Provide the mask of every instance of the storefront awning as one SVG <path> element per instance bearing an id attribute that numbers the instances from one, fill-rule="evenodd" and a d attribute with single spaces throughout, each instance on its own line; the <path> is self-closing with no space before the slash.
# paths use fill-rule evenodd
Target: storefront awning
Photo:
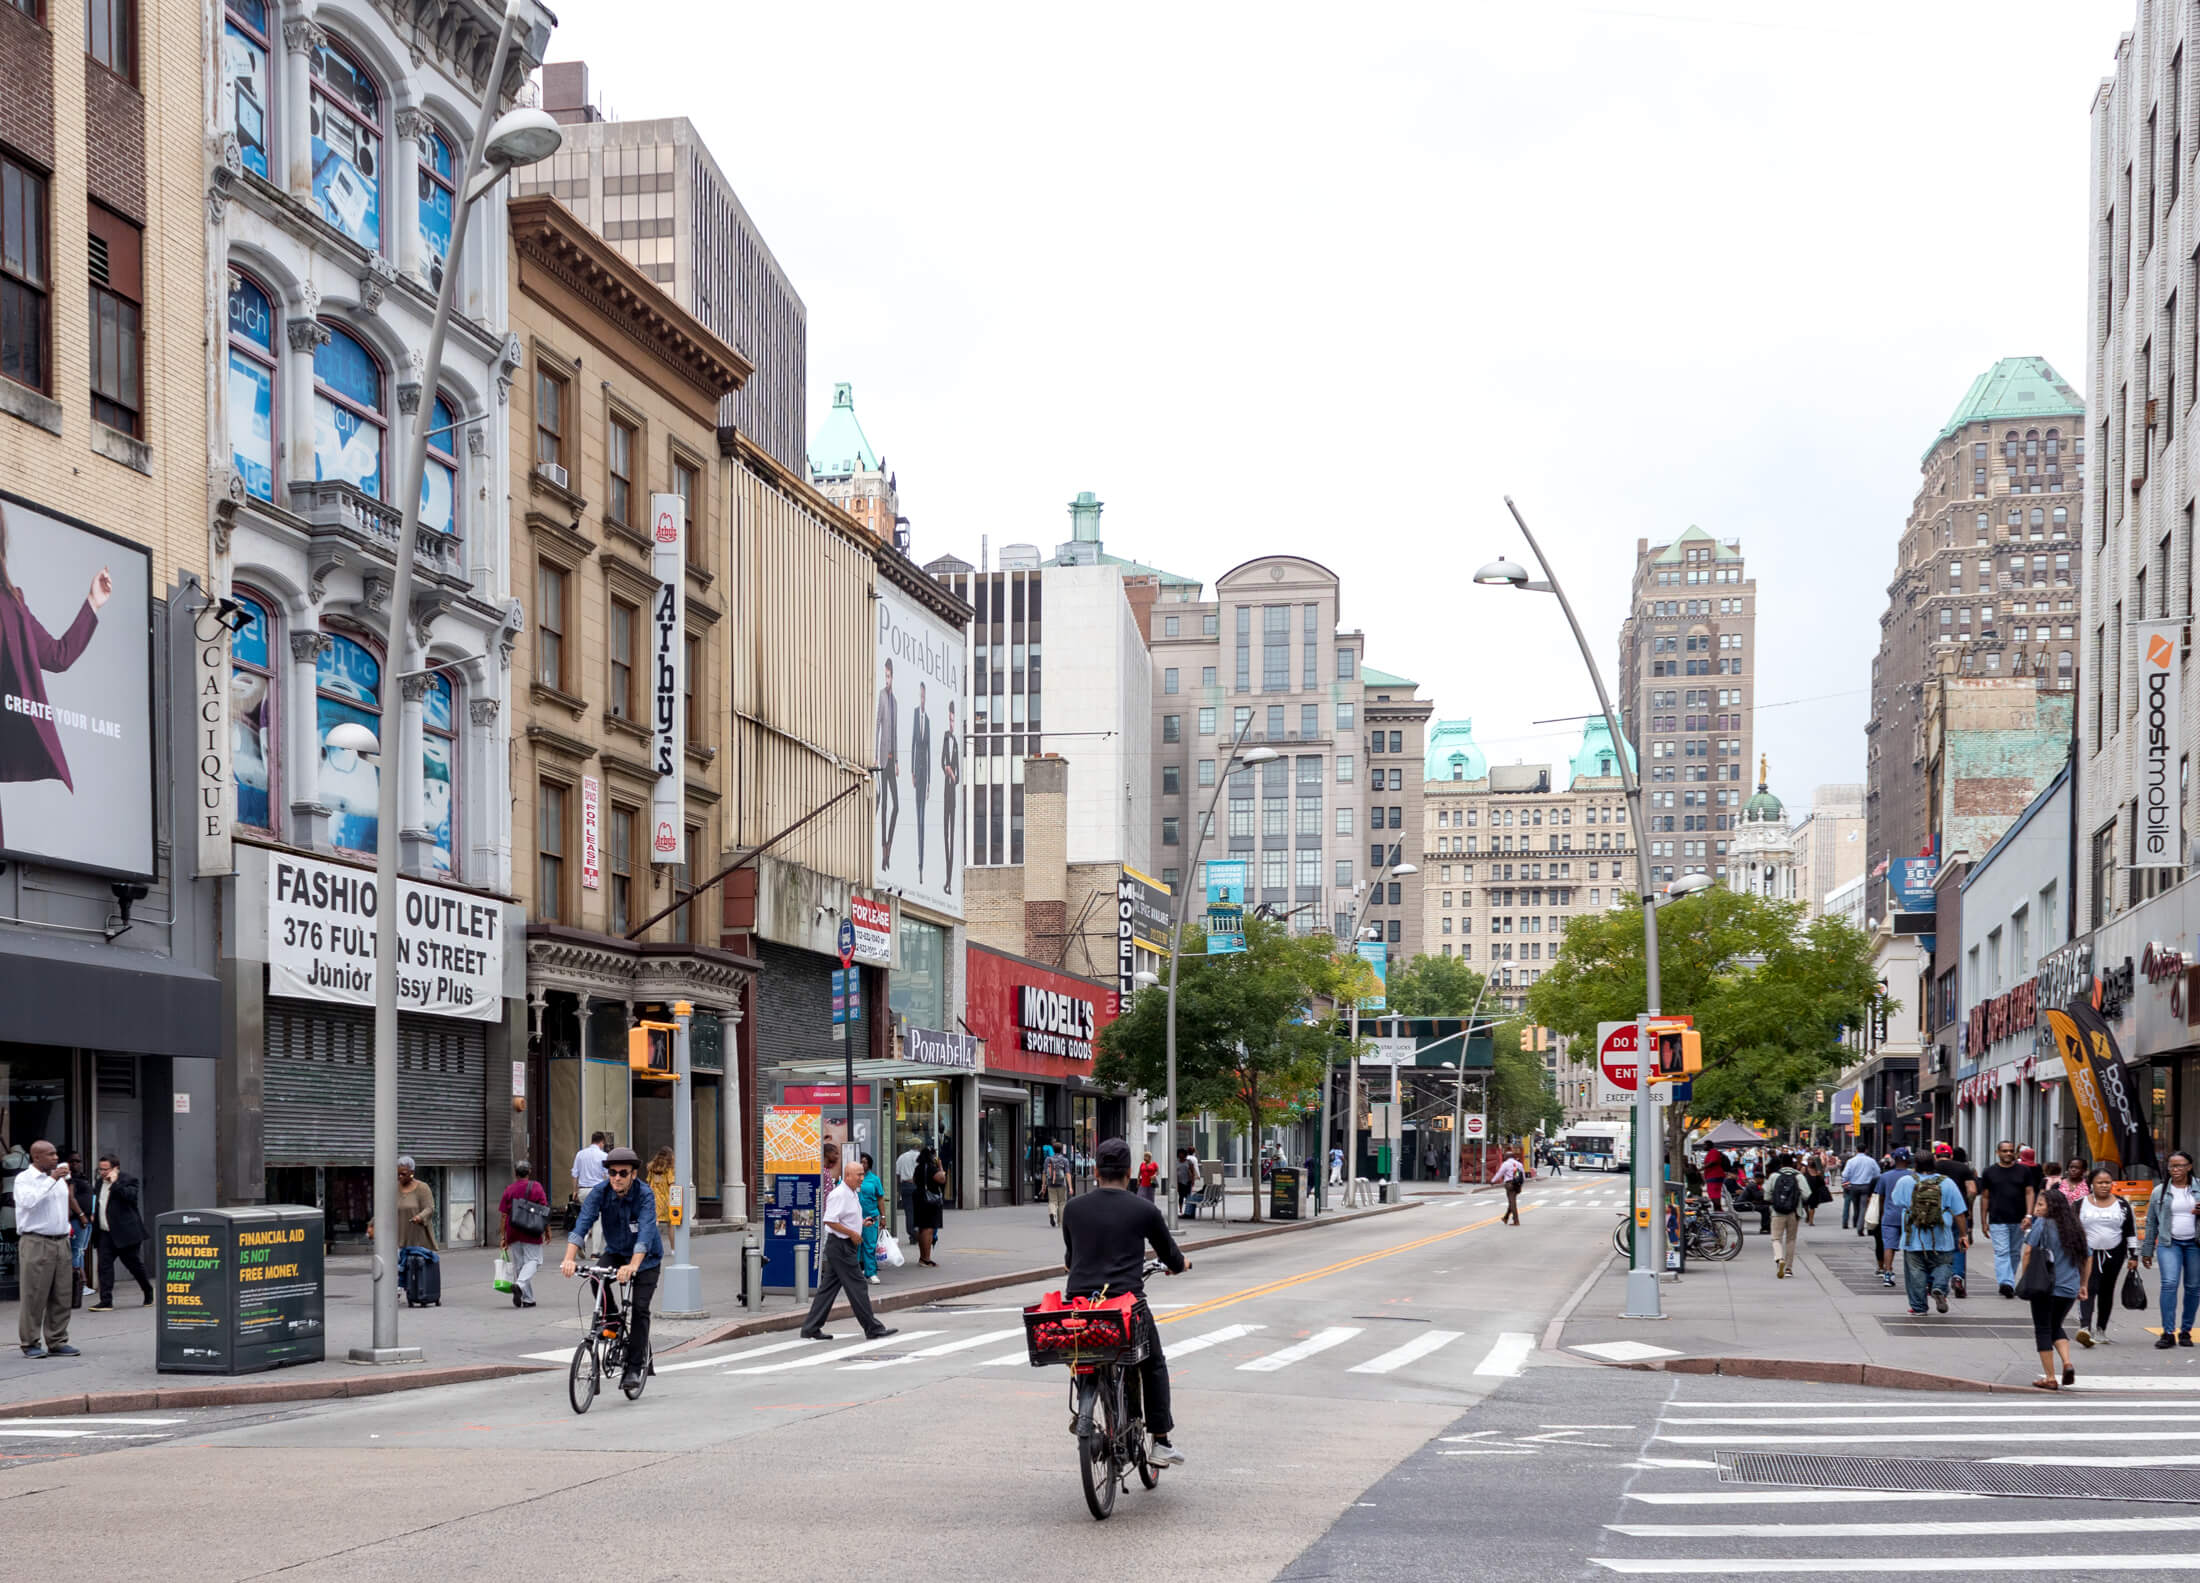
<path id="1" fill-rule="evenodd" d="M 106 1052 L 214 1059 L 220 1056 L 220 987 L 215 977 L 154 953 L 72 942 L 10 931 L 0 959 L 0 1039 L 20 1043 L 71 1046 Z"/>
<path id="2" fill-rule="evenodd" d="M 977 1075 L 969 1069 L 944 1067 L 900 1060 L 857 1059 L 853 1064 L 855 1080 L 859 1082 L 905 1082 Z M 760 1074 L 773 1079 L 830 1082 L 837 1083 L 844 1079 L 847 1069 L 842 1059 L 800 1061 L 769 1066 Z"/>

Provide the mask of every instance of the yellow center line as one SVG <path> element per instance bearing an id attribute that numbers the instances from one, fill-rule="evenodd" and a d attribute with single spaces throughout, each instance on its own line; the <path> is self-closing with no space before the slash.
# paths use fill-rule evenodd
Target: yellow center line
<path id="1" fill-rule="evenodd" d="M 1423 1248 L 1501 1222 L 1501 1214 L 1418 1239 L 1359 1256 L 1231 1294 L 1156 1318 L 1157 1323 L 1166 1324 L 1203 1316 L 1229 1306 L 1285 1290 L 1325 1277 L 1357 1268 L 1398 1254 Z M 1531 1211 L 1542 1206 L 1526 1205 L 1523 1211 Z"/>

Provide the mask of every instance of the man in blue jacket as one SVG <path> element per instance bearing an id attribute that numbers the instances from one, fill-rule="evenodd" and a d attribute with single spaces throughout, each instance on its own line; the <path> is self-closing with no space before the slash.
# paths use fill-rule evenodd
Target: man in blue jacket
<path id="1" fill-rule="evenodd" d="M 630 1390 L 638 1384 L 649 1361 L 650 1307 L 659 1278 L 663 1245 L 656 1218 L 654 1191 L 640 1179 L 638 1155 L 624 1146 L 610 1152 L 605 1161 L 606 1180 L 590 1192 L 570 1233 L 561 1272 L 569 1279 L 575 1274 L 582 1244 L 599 1219 L 603 1227 L 603 1249 L 606 1262 L 618 1263 L 617 1281 L 633 1283 L 633 1308 L 621 1388 Z"/>

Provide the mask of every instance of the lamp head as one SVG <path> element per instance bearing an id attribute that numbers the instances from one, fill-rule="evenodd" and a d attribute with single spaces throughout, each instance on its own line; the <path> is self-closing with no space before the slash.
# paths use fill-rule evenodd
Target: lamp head
<path id="1" fill-rule="evenodd" d="M 534 164 L 554 153 L 563 143 L 562 129 L 553 116 L 541 108 L 521 106 L 508 111 L 492 126 L 484 158 L 491 165 L 505 169 Z"/>
<path id="2" fill-rule="evenodd" d="M 1241 766 L 1248 767 L 1259 765 L 1278 760 L 1282 756 L 1273 749 L 1262 746 L 1253 748 L 1239 755 L 1237 761 Z"/>
<path id="3" fill-rule="evenodd" d="M 1709 874 L 1693 873 L 1680 876 L 1666 887 L 1666 895 L 1675 899 L 1710 889 L 1715 882 Z"/>
<path id="4" fill-rule="evenodd" d="M 1527 571 L 1518 564 L 1506 558 L 1501 558 L 1485 565 L 1474 574 L 1473 581 L 1478 585 L 1525 587 L 1529 580 Z"/>
<path id="5" fill-rule="evenodd" d="M 381 749 L 376 734 L 366 726 L 355 721 L 345 721 L 331 728 L 324 738 L 324 746 L 330 749 L 350 752 L 362 757 L 377 757 Z"/>
<path id="6" fill-rule="evenodd" d="M 1132 981 L 1135 986 L 1142 988 L 1155 986 L 1159 981 L 1158 975 L 1148 970 L 1139 970 L 1133 974 Z"/>
<path id="7" fill-rule="evenodd" d="M 1392 866 L 1388 871 L 1393 878 L 1413 875 L 1418 872 L 1417 866 L 1409 862 L 1404 862 Z"/>

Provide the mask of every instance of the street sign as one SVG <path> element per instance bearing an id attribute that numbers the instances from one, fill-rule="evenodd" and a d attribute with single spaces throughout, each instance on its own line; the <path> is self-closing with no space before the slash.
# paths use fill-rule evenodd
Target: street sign
<path id="1" fill-rule="evenodd" d="M 1488 1136 L 1486 1116 L 1480 1114 L 1468 1114 L 1463 1119 L 1463 1137 L 1469 1141 L 1480 1141 Z"/>
<path id="2" fill-rule="evenodd" d="M 838 926 L 837 947 L 842 968 L 846 970 L 853 962 L 856 941 L 855 928 L 852 919 L 843 918 Z"/>
<path id="3" fill-rule="evenodd" d="M 1606 1108 L 1627 1106 L 1633 1103 L 1636 1090 L 1638 1065 L 1637 1024 L 1630 1022 L 1600 1022 L 1598 1029 L 1598 1083 L 1597 1106 Z"/>
<path id="4" fill-rule="evenodd" d="M 1400 1105 L 1394 1101 L 1371 1101 L 1369 1105 L 1370 1119 L 1369 1130 L 1372 1138 L 1396 1140 L 1400 1135 L 1399 1120 Z"/>
<path id="5" fill-rule="evenodd" d="M 1410 1066 L 1414 1064 L 1417 1042 L 1412 1036 L 1376 1036 L 1370 1041 L 1372 1049 L 1361 1053 L 1361 1065 Z"/>

